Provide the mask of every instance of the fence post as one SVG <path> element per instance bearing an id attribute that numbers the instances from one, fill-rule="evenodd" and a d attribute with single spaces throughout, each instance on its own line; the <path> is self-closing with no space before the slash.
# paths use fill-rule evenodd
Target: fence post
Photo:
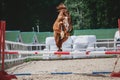
<path id="1" fill-rule="evenodd" d="M 4 69 L 4 54 L 5 42 L 5 28 L 6 24 L 5 21 L 0 21 L 0 53 L 1 57 L 0 55 L 2 62 L 1 70 L 3 71 Z"/>
<path id="2" fill-rule="evenodd" d="M 5 73 L 4 66 L 4 61 L 5 49 L 4 51 L 5 47 L 5 34 L 6 22 L 4 21 L 0 21 L 0 60 L 2 61 L 0 73 L 0 80 L 6 80 L 17 79 L 15 75 L 11 75 L 6 72 Z"/>

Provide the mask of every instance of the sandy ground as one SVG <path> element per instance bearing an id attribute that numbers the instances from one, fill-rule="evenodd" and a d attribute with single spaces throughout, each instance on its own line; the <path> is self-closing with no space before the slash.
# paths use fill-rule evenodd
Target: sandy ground
<path id="1" fill-rule="evenodd" d="M 114 66 L 115 64 L 116 58 L 100 58 L 98 59 L 82 59 L 66 60 L 58 60 L 42 61 L 33 61 L 25 63 L 22 64 L 11 68 L 7 70 L 6 71 L 11 74 L 11 73 L 16 74 L 22 74 L 20 73 L 27 74 L 32 74 L 30 75 L 21 75 L 17 76 L 18 80 L 120 80 L 120 78 L 116 78 L 110 77 L 110 74 L 105 74 L 93 75 L 92 72 L 109 72 L 113 71 Z M 51 75 L 51 73 L 55 73 L 56 71 L 56 73 L 63 72 L 61 73 L 68 72 L 72 72 L 72 74 L 62 74 L 64 75 L 59 74 Z M 116 67 L 115 71 L 120 71 L 120 59 Z"/>

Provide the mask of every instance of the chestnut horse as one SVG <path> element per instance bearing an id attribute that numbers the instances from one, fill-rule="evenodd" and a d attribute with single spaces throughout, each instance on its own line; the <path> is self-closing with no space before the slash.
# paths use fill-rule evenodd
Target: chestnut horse
<path id="1" fill-rule="evenodd" d="M 57 48 L 58 46 L 58 51 L 62 51 L 61 47 L 62 48 L 63 41 L 64 43 L 68 38 L 70 35 L 70 31 L 72 30 L 72 26 L 71 19 L 69 13 L 66 8 L 64 4 L 61 4 L 57 7 L 59 14 L 53 26 L 54 36 L 56 44 Z"/>

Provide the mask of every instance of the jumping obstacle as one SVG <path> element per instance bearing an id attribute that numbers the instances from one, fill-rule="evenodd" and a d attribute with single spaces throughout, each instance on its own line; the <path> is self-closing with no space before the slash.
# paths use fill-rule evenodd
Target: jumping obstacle
<path id="1" fill-rule="evenodd" d="M 7 80 L 16 79 L 18 78 L 14 75 L 11 75 L 6 72 L 5 73 L 4 66 L 4 59 L 5 49 L 4 51 L 5 47 L 5 32 L 6 22 L 4 21 L 0 21 L 0 61 L 2 61 L 0 73 L 0 80 Z"/>
<path id="2" fill-rule="evenodd" d="M 113 72 L 107 72 L 103 71 L 105 72 L 92 72 L 92 74 L 111 74 Z"/>
<path id="3" fill-rule="evenodd" d="M 105 54 L 120 54 L 120 51 L 106 51 Z"/>
<path id="4" fill-rule="evenodd" d="M 120 77 L 120 72 L 112 72 L 110 76 L 113 77 Z"/>
<path id="5" fill-rule="evenodd" d="M 94 72 L 91 74 L 95 75 L 102 74 L 110 74 L 111 77 L 120 77 L 120 72 Z M 111 54 L 120 55 L 120 51 L 105 51 L 104 54 Z M 70 52 L 54 52 L 55 55 L 61 55 L 59 56 L 64 55 L 70 55 Z M 71 72 L 64 72 L 66 73 L 62 72 L 54 72 L 50 74 L 74 74 Z M 90 53 L 90 51 L 89 51 L 85 53 L 87 54 L 85 55 L 89 55 Z"/>
<path id="6" fill-rule="evenodd" d="M 61 57 L 61 55 L 69 55 L 71 53 L 69 52 L 61 52 L 57 51 L 59 52 L 54 52 L 55 55 L 58 55 L 58 57 Z"/>
<path id="7" fill-rule="evenodd" d="M 20 74 L 15 74 L 13 75 L 20 76 L 27 76 L 25 75 L 29 76 L 27 75 L 33 75 L 30 73 L 18 73 Z"/>
<path id="8" fill-rule="evenodd" d="M 16 78 L 16 76 L 15 75 L 11 75 L 7 74 L 4 70 L 4 54 L 19 54 L 17 55 L 22 54 L 27 54 L 25 53 L 34 54 L 42 54 L 47 53 L 48 54 L 52 52 L 48 51 L 50 52 L 42 52 L 30 51 L 32 52 L 28 51 L 24 51 L 20 52 L 22 51 L 14 52 L 9 52 L 11 51 L 5 52 L 4 50 L 5 44 L 4 46 L 5 41 L 5 37 L 4 39 L 5 33 L 5 29 L 2 29 L 6 27 L 2 27 L 6 25 L 4 21 L 1 21 L 0 24 L 0 57 L 2 61 L 2 66 L 0 72 L 0 80 L 11 80 L 12 78 Z M 62 55 L 68 55 L 73 56 L 73 55 L 77 53 L 75 52 L 53 52 L 52 55 L 55 54 L 53 55 L 58 55 L 60 57 Z M 118 51 L 103 51 L 103 54 L 112 54 L 110 55 L 114 54 L 116 55 L 120 54 L 120 52 Z M 90 52 L 84 52 L 82 55 L 81 52 L 78 52 L 80 56 L 81 54 L 83 58 L 83 54 L 86 53 L 85 56 L 89 57 L 89 55 L 95 53 L 92 51 Z M 111 75 L 111 77 L 120 77 L 120 72 L 112 72 Z M 57 72 L 59 73 L 54 73 L 57 74 L 67 74 L 65 73 L 61 73 Z M 23 74 L 24 75 L 31 75 L 29 74 Z M 103 72 L 98 72 L 101 73 L 105 73 Z M 102 51 L 98 52 L 98 53 L 102 53 L 100 52 Z M 18 74 L 18 75 L 22 75 L 22 74 Z M 120 24 L 120 21 L 119 22 Z M 97 52 L 96 53 L 97 55 Z"/>
<path id="9" fill-rule="evenodd" d="M 63 75 L 70 74 L 74 74 L 71 72 L 51 72 L 52 75 L 57 75 L 55 74 Z"/>
<path id="10" fill-rule="evenodd" d="M 118 72 L 113 72 L 115 71 L 111 72 L 110 76 L 113 77 L 120 77 L 120 71 Z M 120 51 L 106 51 L 105 54 L 116 54 L 120 55 Z M 99 71 L 98 73 L 100 73 Z M 116 64 L 115 63 L 115 65 L 116 65 Z M 97 72 L 96 73 L 97 75 Z"/>
<path id="11" fill-rule="evenodd" d="M 48 73 L 46 74 L 57 75 L 63 75 L 74 74 L 73 72 L 50 72 L 52 73 Z M 27 73 L 18 73 L 13 75 L 20 76 L 26 76 L 35 75 L 39 75 L 41 74 L 37 74 Z"/>
<path id="12" fill-rule="evenodd" d="M 71 53 L 69 52 L 54 52 L 55 55 L 69 55 Z"/>
<path id="13" fill-rule="evenodd" d="M 113 77 L 120 77 L 120 71 L 118 72 L 114 72 L 114 70 L 113 71 L 110 76 Z M 117 51 L 113 52 L 115 51 L 110 51 L 104 53 L 106 54 L 118 54 L 120 56 L 120 50 Z M 118 25 L 119 37 L 120 35 L 120 19 L 118 19 Z M 115 63 L 114 69 L 115 69 L 115 67 L 117 63 L 117 61 L 118 61 L 120 57 L 119 57 L 118 57 L 116 62 Z"/>

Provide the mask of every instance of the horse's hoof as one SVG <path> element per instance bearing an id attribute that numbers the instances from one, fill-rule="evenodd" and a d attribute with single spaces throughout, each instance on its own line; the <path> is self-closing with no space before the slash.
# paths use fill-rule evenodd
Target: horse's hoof
<path id="1" fill-rule="evenodd" d="M 61 49 L 58 50 L 59 52 L 63 50 Z"/>

